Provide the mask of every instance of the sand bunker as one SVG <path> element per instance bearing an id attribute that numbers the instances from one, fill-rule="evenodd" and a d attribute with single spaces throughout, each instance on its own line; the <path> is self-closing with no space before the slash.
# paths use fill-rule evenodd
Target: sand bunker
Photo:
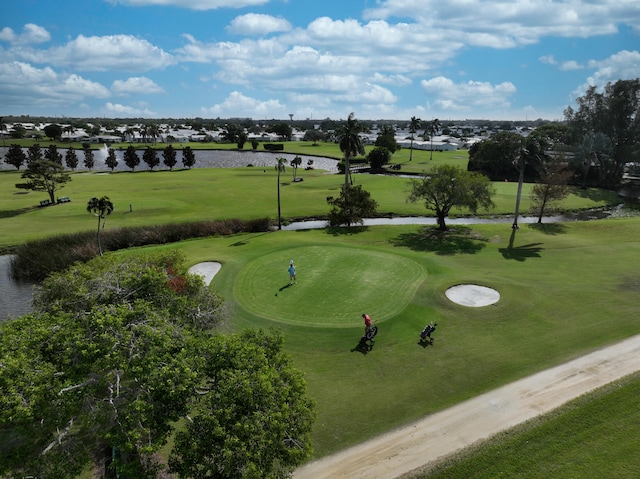
<path id="1" fill-rule="evenodd" d="M 482 286 L 469 284 L 462 284 L 449 288 L 445 293 L 448 299 L 460 305 L 471 307 L 480 307 L 490 305 L 496 303 L 500 298 L 500 294 L 494 289 Z"/>
<path id="2" fill-rule="evenodd" d="M 204 278 L 205 284 L 209 285 L 214 277 L 221 268 L 221 263 L 215 262 L 205 262 L 194 265 L 187 271 L 192 274 L 198 274 Z"/>

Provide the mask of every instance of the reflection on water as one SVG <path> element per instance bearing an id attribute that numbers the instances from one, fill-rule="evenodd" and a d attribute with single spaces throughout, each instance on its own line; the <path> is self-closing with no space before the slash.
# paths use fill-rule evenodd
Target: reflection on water
<path id="1" fill-rule="evenodd" d="M 32 283 L 16 281 L 10 277 L 10 267 L 11 255 L 0 255 L 0 321 L 18 317 L 31 312 L 32 308 L 33 287 Z"/>

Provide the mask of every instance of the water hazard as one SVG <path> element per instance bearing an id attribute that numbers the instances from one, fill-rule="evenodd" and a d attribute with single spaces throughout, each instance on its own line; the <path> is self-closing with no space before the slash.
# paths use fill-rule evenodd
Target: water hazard
<path id="1" fill-rule="evenodd" d="M 32 308 L 33 284 L 14 280 L 10 274 L 10 267 L 11 255 L 0 255 L 0 321 L 15 318 L 31 312 Z"/>

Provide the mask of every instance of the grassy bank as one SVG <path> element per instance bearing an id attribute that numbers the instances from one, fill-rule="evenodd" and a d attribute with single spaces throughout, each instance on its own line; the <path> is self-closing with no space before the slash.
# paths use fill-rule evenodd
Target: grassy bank
<path id="1" fill-rule="evenodd" d="M 72 180 L 58 194 L 71 197 L 71 202 L 42 208 L 38 201 L 48 198 L 46 193 L 17 190 L 14 185 L 20 182 L 20 172 L 0 171 L 0 248 L 47 236 L 91 230 L 97 225 L 95 218 L 86 211 L 87 202 L 93 197 L 109 196 L 115 207 L 114 211 L 107 219 L 106 229 L 180 222 L 234 218 L 253 219 L 266 217 L 277 218 L 277 175 L 275 170 L 246 168 L 232 169 L 217 168 L 151 172 L 146 171 L 115 173 L 78 172 L 72 174 Z M 283 218 L 324 217 L 329 211 L 325 197 L 338 195 L 344 177 L 315 170 L 302 172 L 303 181 L 294 183 L 292 173 L 288 170 L 281 178 L 281 209 Z M 408 178 L 365 175 L 354 175 L 355 183 L 363 186 L 379 204 L 378 212 L 382 215 L 419 216 L 433 216 L 419 203 L 407 203 Z M 563 203 L 563 208 L 570 210 L 592 208 L 616 203 L 619 198 L 612 192 L 592 189 L 584 190 L 576 188 Z M 496 186 L 495 208 L 483 214 L 508 214 L 513 211 L 517 184 L 498 182 Z M 530 185 L 524 185 L 520 212 L 526 212 L 530 204 L 529 197 Z M 452 215 L 469 213 L 454 209 Z"/>

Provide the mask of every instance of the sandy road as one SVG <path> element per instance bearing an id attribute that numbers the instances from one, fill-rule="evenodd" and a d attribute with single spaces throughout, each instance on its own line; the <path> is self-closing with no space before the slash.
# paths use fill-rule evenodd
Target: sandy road
<path id="1" fill-rule="evenodd" d="M 408 426 L 398 429 L 299 468 L 294 475 L 294 479 L 337 479 L 341 478 L 392 479 L 424 466 L 458 450 L 539 415 L 548 412 L 581 395 L 640 369 L 640 334 L 621 342 L 507 385 L 427 417 Z"/>

